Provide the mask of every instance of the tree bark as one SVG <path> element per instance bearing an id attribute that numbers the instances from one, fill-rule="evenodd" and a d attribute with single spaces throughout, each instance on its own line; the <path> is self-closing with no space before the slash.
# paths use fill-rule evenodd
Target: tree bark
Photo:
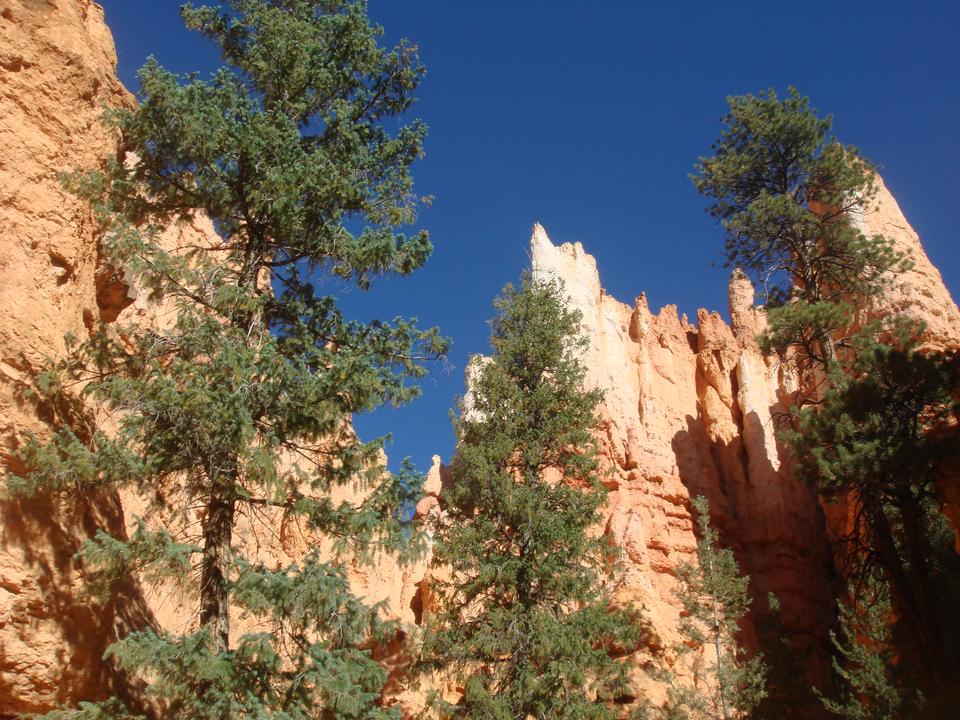
<path id="1" fill-rule="evenodd" d="M 226 652 L 229 648 L 229 570 L 235 506 L 232 490 L 232 483 L 222 475 L 213 481 L 203 526 L 203 556 L 200 589 L 200 624 L 210 629 L 217 653 Z"/>
<path id="2" fill-rule="evenodd" d="M 937 658 L 935 629 L 932 634 L 923 608 L 919 605 L 916 590 L 906 572 L 887 516 L 877 501 L 868 507 L 871 528 L 878 557 L 890 583 L 894 608 L 907 620 L 908 634 L 915 651 L 920 677 L 918 678 L 927 692 L 934 696 L 944 684 Z"/>

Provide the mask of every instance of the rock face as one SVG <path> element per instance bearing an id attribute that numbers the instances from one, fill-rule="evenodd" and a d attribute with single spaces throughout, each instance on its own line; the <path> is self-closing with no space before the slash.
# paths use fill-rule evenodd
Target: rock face
<path id="1" fill-rule="evenodd" d="M 694 325 L 669 306 L 653 314 L 642 294 L 631 307 L 604 294 L 594 259 L 579 244 L 554 246 L 538 225 L 532 237 L 533 270 L 538 276 L 562 279 L 573 306 L 581 311 L 590 346 L 585 360 L 591 383 L 605 390 L 601 449 L 611 472 L 605 531 L 623 552 L 624 573 L 617 583 L 617 596 L 641 604 L 654 630 L 651 651 L 670 662 L 679 611 L 674 595 L 676 565 L 692 557 L 695 542 L 689 498 L 705 494 L 725 541 L 735 549 L 762 611 L 767 591 L 778 595 L 785 629 L 799 651 L 807 652 L 811 681 L 827 673 L 827 631 L 832 620 L 830 538 L 815 496 L 794 478 L 776 439 L 776 418 L 790 403 L 796 380 L 775 358 L 763 356 L 754 340 L 765 322 L 747 278 L 736 272 L 730 282 L 730 325 L 717 314 L 700 311 Z M 121 271 L 103 265 L 88 209 L 61 189 L 58 173 L 92 165 L 115 150 L 115 140 L 96 122 L 103 105 L 118 106 L 133 101 L 115 77 L 115 52 L 99 6 L 88 0 L 0 0 L 0 298 L 0 451 L 6 464 L 27 433 L 47 433 L 54 409 L 33 403 L 25 393 L 48 358 L 64 354 L 66 333 L 82 337 L 96 319 L 160 323 L 159 310 L 129 287 Z M 147 624 L 181 628 L 187 606 L 152 588 L 133 587 L 122 597 L 103 605 L 85 594 L 81 571 L 72 557 L 82 541 L 100 527 L 121 534 L 140 504 L 138 497 L 79 495 L 57 507 L 46 501 L 0 503 L 0 718 L 104 696 L 120 685 L 101 654 L 116 635 Z M 892 197 L 881 183 L 877 209 L 860 219 L 866 232 L 890 236 L 913 258 L 914 268 L 898 278 L 877 312 L 907 311 L 926 321 L 928 345 L 943 348 L 957 345 L 960 313 Z M 355 589 L 372 601 L 385 600 L 391 614 L 412 625 L 420 622 L 429 602 L 429 580 L 423 566 L 405 569 L 385 560 L 372 570 L 357 568 L 351 573 Z M 239 532 L 239 542 L 256 546 L 258 558 L 284 564 L 297 558 L 315 541 L 276 517 L 263 541 L 250 527 Z M 449 479 L 437 458 L 416 515 L 426 517 L 442 511 L 435 496 Z M 415 707 L 418 699 L 401 681 L 402 648 L 383 648 L 381 655 L 394 672 L 390 694 Z M 209 222 L 201 220 L 169 230 L 168 239 L 214 237 Z"/>
<path id="2" fill-rule="evenodd" d="M 808 682 L 823 687 L 829 682 L 829 630 L 833 616 L 834 577 L 830 542 L 843 528 L 838 519 L 828 525 L 814 491 L 796 479 L 777 439 L 777 419 L 790 407 L 798 379 L 776 356 L 763 356 L 755 339 L 765 327 L 764 311 L 754 305 L 754 289 L 745 275 L 735 270 L 729 284 L 730 326 L 716 313 L 699 310 L 696 326 L 668 305 L 654 315 L 642 294 L 631 307 L 608 296 L 601 287 L 595 261 L 579 243 L 554 246 L 538 224 L 531 238 L 532 267 L 536 276 L 561 280 L 571 305 L 583 314 L 583 329 L 590 342 L 587 354 L 588 382 L 606 391 L 602 411 L 603 453 L 613 471 L 605 531 L 624 553 L 626 572 L 617 592 L 643 606 L 666 647 L 675 642 L 679 610 L 674 594 L 676 565 L 690 558 L 696 542 L 689 510 L 690 497 L 705 495 L 710 503 L 712 519 L 750 577 L 755 621 L 767 610 L 766 595 L 772 592 L 779 600 L 782 628 L 809 672 Z M 903 313 L 925 322 L 924 345 L 932 349 L 956 348 L 960 339 L 960 311 L 881 178 L 874 210 L 856 219 L 866 234 L 887 236 L 914 263 L 912 269 L 892 279 L 892 288 L 875 304 L 875 314 Z M 947 478 L 942 489 L 948 516 L 957 520 L 956 481 Z M 756 642 L 755 628 L 745 628 L 746 643 Z"/>
<path id="3" fill-rule="evenodd" d="M 583 326 L 591 345 L 587 355 L 588 381 L 605 390 L 602 448 L 613 472 L 606 532 L 623 552 L 627 571 L 618 593 L 642 605 L 666 648 L 675 644 L 679 610 L 674 572 L 678 564 L 691 559 L 696 541 L 689 509 L 691 498 L 703 494 L 710 502 L 712 519 L 737 554 L 743 571 L 750 573 L 757 607 L 764 607 L 768 591 L 779 598 L 785 630 L 817 660 L 810 665 L 818 674 L 826 669 L 826 637 L 832 614 L 829 548 L 815 494 L 784 468 L 775 435 L 777 414 L 788 408 L 793 379 L 775 359 L 762 356 L 754 339 L 762 328 L 763 314 L 753 307 L 753 290 L 745 276 L 735 272 L 730 285 L 731 328 L 716 314 L 700 310 L 696 327 L 669 305 L 654 315 L 641 295 L 632 308 L 603 293 L 594 259 L 578 244 L 555 247 L 538 225 L 531 241 L 534 274 L 561 280 L 572 305 L 583 313 Z"/>
<path id="4" fill-rule="evenodd" d="M 926 348 L 938 350 L 957 347 L 960 342 L 960 311 L 943 282 L 940 272 L 930 261 L 922 247 L 919 237 L 907 221 L 895 199 L 887 188 L 881 177 L 877 176 L 877 191 L 873 210 L 854 219 L 867 236 L 880 235 L 894 240 L 896 247 L 912 262 L 912 267 L 906 272 L 891 278 L 892 286 L 877 303 L 874 312 L 879 315 L 901 314 L 922 321 L 926 327 L 923 339 Z"/>
<path id="5" fill-rule="evenodd" d="M 43 432 L 49 409 L 35 407 L 22 396 L 35 372 L 44 366 L 45 357 L 63 354 L 65 333 L 83 336 L 86 327 L 105 310 L 98 303 L 98 291 L 111 283 L 100 265 L 88 208 L 62 190 L 57 174 L 82 166 L 90 167 L 112 151 L 115 143 L 97 122 L 103 105 L 124 105 L 131 100 L 116 78 L 113 42 L 98 5 L 84 1 L 3 0 L 0 7 L 0 298 L 0 450 L 6 458 L 28 432 Z M 80 539 L 98 525 L 116 529 L 121 519 L 119 506 L 113 498 L 89 498 L 72 503 L 55 514 L 48 503 L 0 503 L 0 716 L 48 708 L 57 701 L 95 695 L 112 681 L 99 658 L 113 634 L 113 610 L 88 601 L 79 590 L 83 585 L 71 558 Z"/>
<path id="6" fill-rule="evenodd" d="M 46 356 L 63 353 L 65 333 L 77 333 L 99 316 L 97 247 L 87 206 L 64 192 L 57 173 L 93 166 L 112 151 L 115 144 L 98 122 L 104 104 L 115 106 L 130 102 L 130 98 L 116 78 L 114 48 L 98 5 L 74 0 L 46 3 L 12 1 L 0 3 L 0 205 L 0 291 L 4 300 L 0 318 L 0 360 L 5 382 L 1 400 L 5 449 L 30 418 L 17 415 L 19 404 L 9 392 L 23 377 L 42 366 Z"/>

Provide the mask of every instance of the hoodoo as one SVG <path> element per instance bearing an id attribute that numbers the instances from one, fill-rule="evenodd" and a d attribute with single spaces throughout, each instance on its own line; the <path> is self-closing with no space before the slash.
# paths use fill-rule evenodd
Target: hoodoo
<path id="1" fill-rule="evenodd" d="M 582 314 L 589 384 L 604 390 L 600 447 L 610 489 L 603 530 L 624 555 L 615 595 L 642 608 L 654 631 L 648 652 L 670 662 L 669 649 L 677 643 L 680 607 L 675 596 L 677 566 L 693 557 L 696 541 L 689 500 L 705 495 L 720 533 L 750 577 L 755 610 L 763 610 L 769 592 L 778 597 L 784 631 L 806 660 L 811 683 L 828 683 L 835 593 L 831 549 L 834 538 L 814 489 L 794 477 L 789 459 L 777 438 L 777 419 L 792 403 L 796 380 L 788 364 L 762 352 L 755 339 L 766 323 L 747 276 L 734 271 L 729 284 L 729 325 L 718 312 L 699 311 L 695 323 L 678 315 L 675 305 L 652 311 L 642 293 L 630 306 L 604 293 L 596 262 L 580 243 L 554 245 L 539 224 L 530 238 L 533 276 L 561 279 L 570 305 Z M 83 337 L 94 321 L 137 318 L 145 323 L 159 322 L 161 312 L 126 282 L 123 270 L 103 264 L 91 211 L 62 188 L 59 174 L 78 167 L 92 167 L 116 150 L 116 139 L 97 121 L 104 107 L 128 105 L 134 101 L 116 77 L 116 55 L 100 6 L 89 0 L 6 0 L 0 13 L 0 332 L 0 449 L 7 464 L 29 433 L 44 435 L 56 419 L 54 410 L 32 400 L 28 389 L 47 360 L 65 355 L 65 336 Z M 89 596 L 74 552 L 99 528 L 124 532 L 137 499 L 91 493 L 65 506 L 42 500 L 0 502 L 0 718 L 103 697 L 117 691 L 121 680 L 102 657 L 108 644 L 132 628 L 181 624 L 176 603 L 156 590 L 134 584 L 106 603 Z M 960 345 L 960 312 L 891 194 L 881 182 L 873 210 L 859 219 L 865 233 L 890 237 L 913 262 L 872 310 L 878 314 L 905 312 L 926 323 L 925 344 L 938 350 Z M 419 623 L 430 582 L 425 563 L 405 569 L 392 562 L 354 573 L 352 580 L 367 598 L 385 600 L 390 614 L 409 624 Z M 307 550 L 311 541 L 278 520 L 275 537 L 265 542 L 260 555 L 288 563 Z M 437 513 L 443 467 L 434 465 L 418 515 Z M 169 231 L 171 245 L 184 236 L 212 238 L 213 226 L 199 219 Z M 960 519 L 960 489 L 943 487 L 948 517 Z M 399 680 L 388 688 L 406 704 L 416 695 Z M 755 628 L 745 628 L 748 646 Z"/>

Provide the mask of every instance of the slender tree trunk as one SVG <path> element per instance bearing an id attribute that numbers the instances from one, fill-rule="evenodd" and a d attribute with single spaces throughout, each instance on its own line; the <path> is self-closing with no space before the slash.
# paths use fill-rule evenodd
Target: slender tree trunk
<path id="1" fill-rule="evenodd" d="M 232 483 L 228 473 L 220 473 L 213 482 L 203 527 L 203 556 L 200 589 L 200 624 L 210 629 L 217 653 L 226 652 L 229 648 L 229 591 L 228 587 L 230 555 L 235 508 Z"/>
<path id="2" fill-rule="evenodd" d="M 910 560 L 910 574 L 918 609 L 922 624 L 917 630 L 926 636 L 926 644 L 931 655 L 930 661 L 933 668 L 933 680 L 941 690 L 946 688 L 949 682 L 949 670 L 947 660 L 947 654 L 942 641 L 943 635 L 939 627 L 937 608 L 933 599 L 934 593 L 927 568 L 927 560 L 920 517 L 920 510 L 916 503 L 902 504 L 899 508 L 903 523 L 907 550 Z"/>
<path id="3" fill-rule="evenodd" d="M 720 617 L 716 592 L 711 592 L 714 629 L 714 642 L 716 655 L 717 671 L 717 679 L 721 703 L 722 713 L 724 720 L 730 720 L 730 716 L 726 694 L 726 690 L 723 677 L 723 651 L 721 638 Z M 709 557 L 709 571 L 712 584 L 714 575 L 713 558 L 712 553 Z"/>
<path id="4" fill-rule="evenodd" d="M 824 368 L 825 372 L 828 372 L 830 368 L 837 359 L 836 347 L 834 339 L 831 337 L 827 337 L 823 344 L 824 359 L 825 361 Z"/>
<path id="5" fill-rule="evenodd" d="M 519 683 L 521 669 L 527 664 L 529 649 L 528 645 L 530 629 L 528 622 L 531 607 L 530 584 L 528 577 L 527 558 L 527 544 L 524 539 L 519 545 L 519 553 L 518 557 L 520 565 L 517 577 L 517 603 L 522 611 L 523 626 L 520 630 L 520 642 L 514 649 L 513 657 L 505 689 L 510 690 L 515 689 Z M 528 698 L 524 695 L 520 700 L 520 706 L 515 709 L 514 720 L 524 720 L 531 715 L 528 708 Z"/>
<path id="6" fill-rule="evenodd" d="M 926 690 L 934 695 L 942 683 L 937 665 L 935 647 L 937 643 L 928 629 L 928 623 L 920 606 L 912 583 L 906 573 L 887 517 L 879 503 L 874 503 L 868 510 L 875 547 L 884 570 L 890 583 L 894 607 L 908 623 L 908 635 L 912 640 L 918 664 L 919 679 Z"/>

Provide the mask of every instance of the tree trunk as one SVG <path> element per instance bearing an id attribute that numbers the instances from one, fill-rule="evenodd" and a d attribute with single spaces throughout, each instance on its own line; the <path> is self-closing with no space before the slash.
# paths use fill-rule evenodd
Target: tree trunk
<path id="1" fill-rule="evenodd" d="M 723 652 L 721 636 L 720 620 L 718 603 L 716 591 L 714 589 L 711 593 L 713 620 L 713 626 L 717 668 L 717 679 L 719 690 L 721 705 L 723 720 L 730 720 L 730 718 L 725 683 L 723 675 Z M 715 586 L 712 548 L 709 558 L 709 570 L 711 581 L 711 585 Z"/>
<path id="2" fill-rule="evenodd" d="M 943 634 L 940 628 L 938 609 L 933 599 L 935 595 L 927 568 L 926 546 L 921 525 L 920 509 L 916 503 L 903 503 L 899 508 L 905 532 L 905 543 L 910 560 L 910 574 L 922 625 L 915 631 L 923 633 L 926 637 L 926 643 L 932 656 L 933 680 L 941 690 L 946 688 L 950 675 L 946 651 L 943 644 Z"/>
<path id="3" fill-rule="evenodd" d="M 918 665 L 919 680 L 926 691 L 934 695 L 942 685 L 935 648 L 938 643 L 931 635 L 923 610 L 919 605 L 914 587 L 906 573 L 894 537 L 889 521 L 879 502 L 875 502 L 868 510 L 871 528 L 878 557 L 890 584 L 894 607 L 908 623 L 908 637 L 912 639 Z"/>
<path id="4" fill-rule="evenodd" d="M 218 654 L 229 650 L 229 592 L 228 585 L 232 535 L 235 507 L 231 482 L 221 474 L 212 484 L 211 494 L 207 506 L 203 529 L 203 556 L 200 589 L 200 624 L 209 628 Z"/>

